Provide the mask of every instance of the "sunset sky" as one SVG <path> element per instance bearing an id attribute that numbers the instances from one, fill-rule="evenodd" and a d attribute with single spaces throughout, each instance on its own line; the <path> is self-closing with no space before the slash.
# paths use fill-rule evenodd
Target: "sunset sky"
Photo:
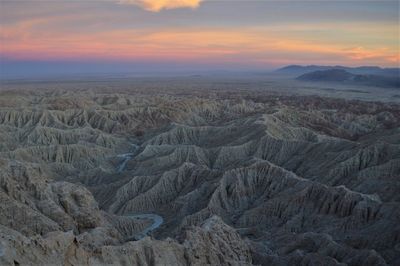
<path id="1" fill-rule="evenodd" d="M 230 70 L 255 70 L 270 69 L 289 64 L 357 65 L 377 65 L 385 67 L 397 67 L 399 63 L 399 1 L 366 1 L 322 0 L 318 1 L 218 0 L 94 0 L 51 0 L 10 1 L 0 0 L 0 50 L 1 72 L 12 73 L 46 70 L 105 71 L 197 70 L 225 69 Z"/>

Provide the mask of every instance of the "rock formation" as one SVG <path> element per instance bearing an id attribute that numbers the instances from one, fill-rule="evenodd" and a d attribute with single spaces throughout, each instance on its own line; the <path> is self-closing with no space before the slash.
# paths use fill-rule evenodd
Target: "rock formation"
<path id="1" fill-rule="evenodd" d="M 11 265 L 316 265 L 398 265 L 400 261 L 400 106 L 393 103 L 371 102 L 304 96 L 277 95 L 269 92 L 228 89 L 208 89 L 203 91 L 177 88 L 164 91 L 145 86 L 141 88 L 100 89 L 27 89 L 0 90 L 0 265 Z M 153 214 L 163 217 L 163 223 L 139 240 L 135 238 L 155 222 L 140 214 Z"/>

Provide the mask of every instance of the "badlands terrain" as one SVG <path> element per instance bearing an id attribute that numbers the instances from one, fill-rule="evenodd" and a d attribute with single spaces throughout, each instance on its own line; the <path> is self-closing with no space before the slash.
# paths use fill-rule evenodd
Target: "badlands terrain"
<path id="1" fill-rule="evenodd" d="M 221 81 L 206 82 L 200 76 L 185 79 L 113 80 L 2 82 L 0 94 L 0 265 L 400 265 L 400 92 L 377 88 L 352 89 L 281 86 L 271 82 Z"/>

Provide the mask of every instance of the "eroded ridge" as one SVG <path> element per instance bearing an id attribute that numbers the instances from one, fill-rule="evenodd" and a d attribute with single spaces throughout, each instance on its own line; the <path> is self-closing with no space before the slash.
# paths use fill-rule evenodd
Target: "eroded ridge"
<path id="1" fill-rule="evenodd" d="M 5 265 L 54 264 L 93 265 L 127 264 L 132 265 L 303 265 L 400 265 L 400 108 L 398 104 L 352 101 L 312 96 L 292 96 L 260 91 L 245 91 L 230 89 L 210 89 L 194 92 L 189 89 L 171 89 L 163 91 L 151 89 L 35 89 L 0 91 L 0 263 Z"/>

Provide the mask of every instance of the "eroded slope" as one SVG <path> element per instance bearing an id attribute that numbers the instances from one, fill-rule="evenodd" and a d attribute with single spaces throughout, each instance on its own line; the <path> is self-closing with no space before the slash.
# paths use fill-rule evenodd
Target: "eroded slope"
<path id="1" fill-rule="evenodd" d="M 44 90 L 1 91 L 9 101 L 0 108 L 0 164 L 1 230 L 0 262 L 8 264 L 113 264 L 236 265 L 258 264 L 269 265 L 308 264 L 325 265 L 395 265 L 399 263 L 400 219 L 400 107 L 394 104 L 372 103 L 310 97 L 281 96 L 260 91 L 208 90 L 194 94 L 187 90 L 168 90 L 156 95 L 150 90 Z M 153 237 L 132 241 L 151 225 L 152 220 L 128 218 L 136 214 L 155 214 L 163 217 L 163 223 L 151 233 Z"/>

